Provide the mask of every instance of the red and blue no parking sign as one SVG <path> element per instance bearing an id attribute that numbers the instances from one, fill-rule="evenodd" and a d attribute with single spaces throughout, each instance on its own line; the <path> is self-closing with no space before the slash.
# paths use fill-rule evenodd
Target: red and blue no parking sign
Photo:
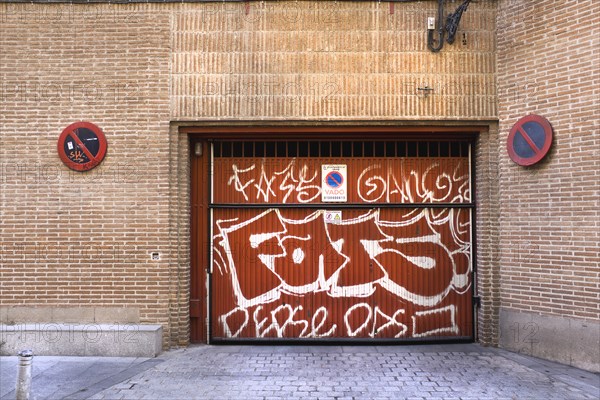
<path id="1" fill-rule="evenodd" d="M 542 160 L 549 150 L 551 146 L 553 138 L 553 131 L 549 122 L 543 117 L 536 115 L 530 115 L 520 119 L 512 128 L 509 134 L 507 142 L 507 150 L 510 157 L 517 164 L 523 166 L 530 166 Z"/>
<path id="2" fill-rule="evenodd" d="M 344 179 L 343 175 L 338 171 L 332 171 L 327 174 L 327 175 L 325 179 L 326 182 L 329 187 L 336 189 L 343 185 Z"/>
<path id="3" fill-rule="evenodd" d="M 347 202 L 347 165 L 343 164 L 326 164 L 321 166 L 322 181 L 321 192 L 321 200 L 324 202 Z"/>

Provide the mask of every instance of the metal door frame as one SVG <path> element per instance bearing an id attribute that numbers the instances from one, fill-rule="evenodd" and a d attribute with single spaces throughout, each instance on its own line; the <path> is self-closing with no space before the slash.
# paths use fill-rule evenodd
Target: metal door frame
<path id="1" fill-rule="evenodd" d="M 489 129 L 486 125 L 466 126 L 438 126 L 394 127 L 377 125 L 371 126 L 324 126 L 320 127 L 308 126 L 224 126 L 219 124 L 214 126 L 186 126 L 179 129 L 181 133 L 188 134 L 191 150 L 196 142 L 206 140 L 210 156 L 209 164 L 210 174 L 205 187 L 209 195 L 209 216 L 207 226 L 208 237 L 212 239 L 213 169 L 213 141 L 225 139 L 236 140 L 274 140 L 285 141 L 293 139 L 300 140 L 325 140 L 364 139 L 366 134 L 371 140 L 402 140 L 425 141 L 444 140 L 468 142 L 470 171 L 471 202 L 462 208 L 470 208 L 471 230 L 471 294 L 472 314 L 471 339 L 466 342 L 476 341 L 478 337 L 477 324 L 480 301 L 477 288 L 477 273 L 476 196 L 476 160 L 472 155 L 479 134 Z M 207 240 L 208 266 L 206 270 L 206 340 L 209 344 L 213 341 L 212 332 L 211 298 L 212 294 L 212 240 Z M 328 339 L 327 343 L 350 342 L 355 344 L 364 343 L 361 339 Z M 234 343 L 243 343 L 247 341 L 254 343 L 260 339 L 237 339 Z M 416 340 L 405 339 L 400 341 L 394 340 L 397 344 L 410 344 Z M 426 204 L 422 206 L 431 208 L 449 206 L 445 205 Z M 367 343 L 382 341 L 389 341 L 384 339 L 370 339 Z M 309 344 L 316 339 L 297 339 Z M 271 340 L 270 341 L 282 344 L 289 340 Z M 444 340 L 435 340 L 435 343 L 444 343 Z M 277 204 L 269 204 L 270 207 L 282 206 Z M 318 208 L 327 208 L 322 203 Z M 457 203 L 451 203 L 453 207 L 457 208 Z M 416 204 L 405 206 L 416 208 Z M 418 343 L 428 343 L 425 339 Z M 244 205 L 251 208 L 257 205 Z M 378 208 L 385 205 L 379 203 Z"/>

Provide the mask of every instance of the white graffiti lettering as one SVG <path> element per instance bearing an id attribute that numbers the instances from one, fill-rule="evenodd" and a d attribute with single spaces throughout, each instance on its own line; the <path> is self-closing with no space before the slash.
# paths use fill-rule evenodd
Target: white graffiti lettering
<path id="1" fill-rule="evenodd" d="M 309 167 L 305 164 L 298 168 L 296 159 L 292 159 L 282 170 L 272 172 L 268 172 L 264 159 L 260 166 L 260 177 L 257 183 L 255 178 L 250 172 L 256 170 L 256 164 L 252 164 L 247 168 L 241 169 L 235 164 L 231 165 L 232 173 L 228 180 L 228 186 L 233 185 L 234 190 L 241 193 L 247 202 L 249 197 L 247 192 L 249 188 L 254 188 L 255 192 L 254 198 L 265 202 L 274 201 L 279 201 L 283 203 L 289 202 L 290 200 L 302 203 L 308 203 L 316 199 L 320 196 L 321 189 L 318 184 L 318 176 L 315 170 L 311 176 L 309 171 Z M 279 200 L 279 190 L 284 196 Z"/>
<path id="2" fill-rule="evenodd" d="M 241 192 L 245 199 L 248 200 L 248 197 L 245 191 L 247 187 L 253 183 L 254 179 L 249 180 L 243 184 L 241 179 L 240 174 L 248 172 L 254 170 L 255 166 L 253 165 L 247 168 L 242 170 L 238 169 L 237 165 L 233 163 L 232 167 L 233 174 L 228 181 L 228 185 L 234 183 L 234 187 L 236 191 Z"/>
<path id="3" fill-rule="evenodd" d="M 260 318 L 265 306 L 260 305 L 256 307 L 253 313 L 255 336 L 259 338 L 272 337 L 282 338 L 289 337 L 288 330 L 300 329 L 297 338 L 324 338 L 333 337 L 337 330 L 337 325 L 330 322 L 327 307 L 322 306 L 318 308 L 311 318 L 303 313 L 303 306 L 292 307 L 288 303 L 277 307 L 268 313 L 266 317 Z M 396 309 L 392 315 L 388 315 L 377 306 L 373 307 L 365 302 L 353 305 L 344 312 L 344 320 L 347 337 L 363 336 L 373 338 L 391 329 L 391 335 L 396 338 L 405 336 L 409 327 L 400 319 L 405 316 L 405 309 Z M 237 307 L 218 318 L 227 338 L 237 338 L 248 327 L 249 319 L 249 310 Z M 232 327 L 233 323 L 237 323 L 237 327 Z M 323 330 L 329 325 L 329 330 Z"/>
<path id="4" fill-rule="evenodd" d="M 459 330 L 456 324 L 456 305 L 450 305 L 441 308 L 424 311 L 418 311 L 412 316 L 413 324 L 412 323 L 413 328 L 412 337 L 423 337 L 430 336 L 442 333 L 451 333 L 458 334 Z M 427 330 L 428 329 L 421 329 L 421 324 L 432 315 L 436 315 L 436 319 L 438 323 L 445 322 L 445 324 L 438 325 L 436 328 Z"/>
<path id="5" fill-rule="evenodd" d="M 470 195 L 469 174 L 458 175 L 458 171 L 463 165 L 459 163 L 451 175 L 445 172 L 439 172 L 432 179 L 431 175 L 440 169 L 439 163 L 432 163 L 421 172 L 412 169 L 405 173 L 405 167 L 402 161 L 400 167 L 394 168 L 380 164 L 376 164 L 365 168 L 358 177 L 356 185 L 358 197 L 363 201 L 369 203 L 381 202 L 383 200 L 387 203 L 393 202 L 406 203 L 429 202 L 457 202 L 470 201 Z M 455 185 L 459 186 L 455 190 Z"/>

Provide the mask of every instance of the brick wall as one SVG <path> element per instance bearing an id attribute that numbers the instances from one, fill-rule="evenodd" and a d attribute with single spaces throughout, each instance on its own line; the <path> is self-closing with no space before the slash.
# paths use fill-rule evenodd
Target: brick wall
<path id="1" fill-rule="evenodd" d="M 186 4 L 176 10 L 173 16 L 172 91 L 172 117 L 177 120 L 219 119 L 272 120 L 312 119 L 343 120 L 352 119 L 407 120 L 440 119 L 463 120 L 496 119 L 495 82 L 495 1 L 485 1 L 472 4 L 464 15 L 457 41 L 436 55 L 427 49 L 426 18 L 437 15 L 437 2 L 395 3 L 392 7 L 388 2 L 292 1 L 286 2 L 250 2 L 248 10 L 243 3 L 210 3 L 202 6 Z M 427 97 L 417 88 L 427 86 L 434 90 Z M 457 5 L 450 3 L 448 11 Z"/>
<path id="2" fill-rule="evenodd" d="M 0 321 L 76 319 L 83 315 L 90 321 L 161 323 L 165 329 L 164 346 L 185 344 L 188 339 L 189 249 L 189 163 L 187 138 L 177 130 L 180 123 L 288 123 L 292 121 L 356 123 L 489 125 L 477 144 L 478 218 L 485 220 L 479 232 L 479 288 L 486 297 L 480 318 L 481 340 L 493 344 L 495 332 L 494 223 L 495 173 L 496 113 L 495 68 L 495 1 L 474 2 L 463 18 L 457 42 L 435 55 L 426 50 L 425 19 L 436 14 L 436 3 L 429 1 L 390 4 L 386 2 L 308 2 L 251 2 L 248 11 L 244 3 L 144 4 L 0 4 L 0 183 L 2 268 L 0 306 L 13 310 L 0 312 Z M 108 153 L 102 165 L 84 174 L 70 171 L 58 159 L 55 142 L 64 127 L 80 119 L 98 124 L 108 136 Z M 427 96 L 417 89 L 423 85 L 435 89 Z M 149 260 L 153 250 L 162 253 L 159 261 Z"/>
<path id="3" fill-rule="evenodd" d="M 169 261 L 169 87 L 170 15 L 151 11 L 150 7 L 103 5 L 91 6 L 0 4 L 0 82 L 1 88 L 0 119 L 0 182 L 2 271 L 0 280 L 1 306 L 43 307 L 64 308 L 62 315 L 70 321 L 83 310 L 94 313 L 102 311 L 104 320 L 114 322 L 151 322 L 163 324 L 168 333 Z M 69 124 L 80 120 L 90 121 L 102 128 L 108 140 L 108 153 L 102 165 L 85 174 L 68 170 L 58 158 L 56 144 L 60 132 Z M 30 309 L 4 314 L 9 323 L 28 318 L 35 322 L 49 318 Z M 162 252 L 161 261 L 151 261 L 149 254 L 152 250 Z M 119 318 L 120 313 L 138 316 L 133 320 Z"/>
<path id="4" fill-rule="evenodd" d="M 521 325 L 507 317 L 505 345 L 541 355 L 544 336 L 556 336 L 572 319 L 588 322 L 595 341 L 581 352 L 597 353 L 600 328 L 597 324 L 600 314 L 600 201 L 600 119 L 598 111 L 600 96 L 600 2 L 595 0 L 579 1 L 543 1 L 505 0 L 499 2 L 498 19 L 498 78 L 500 137 L 498 145 L 500 190 L 500 227 L 501 303 L 506 315 L 525 314 L 532 325 Z M 547 117 L 554 129 L 554 144 L 548 156 L 537 165 L 526 168 L 514 164 L 506 154 L 506 141 L 509 131 L 517 119 L 531 113 Z M 563 328 L 545 326 L 542 317 L 560 317 L 566 323 Z M 572 336 L 556 346 L 567 347 L 578 339 Z"/>
<path id="5" fill-rule="evenodd" d="M 498 189 L 499 185 L 498 176 L 498 154 L 496 150 L 498 142 L 498 124 L 490 124 L 489 130 L 479 135 L 474 151 L 474 155 L 476 166 L 476 179 L 475 190 L 476 210 L 475 214 L 477 283 L 476 293 L 481 297 L 481 307 L 478 314 L 477 325 L 478 341 L 486 345 L 497 345 L 498 341 L 499 283 L 498 246 L 498 222 L 499 210 Z"/>

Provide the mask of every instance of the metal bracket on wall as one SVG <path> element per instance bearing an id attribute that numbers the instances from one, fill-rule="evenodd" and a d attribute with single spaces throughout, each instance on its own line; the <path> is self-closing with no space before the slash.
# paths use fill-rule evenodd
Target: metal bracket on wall
<path id="1" fill-rule="evenodd" d="M 423 94 L 423 97 L 428 97 L 430 93 L 431 93 L 435 90 L 433 88 L 427 85 L 420 87 L 417 88 L 418 92 Z"/>
<path id="2" fill-rule="evenodd" d="M 473 296 L 473 305 L 477 307 L 477 308 L 481 308 L 481 297 L 479 296 Z"/>
<path id="3" fill-rule="evenodd" d="M 444 44 L 444 35 L 447 34 L 446 43 L 451 44 L 455 41 L 455 37 L 463 14 L 466 11 L 471 0 L 463 0 L 462 4 L 452 13 L 447 15 L 445 22 L 443 21 L 444 17 L 444 0 L 438 0 L 438 6 L 437 29 L 434 27 L 428 22 L 428 40 L 427 44 L 429 49 L 433 52 L 439 52 L 442 48 Z M 434 33 L 437 30 L 437 41 L 434 37 Z M 464 39 L 462 45 L 466 44 Z"/>

